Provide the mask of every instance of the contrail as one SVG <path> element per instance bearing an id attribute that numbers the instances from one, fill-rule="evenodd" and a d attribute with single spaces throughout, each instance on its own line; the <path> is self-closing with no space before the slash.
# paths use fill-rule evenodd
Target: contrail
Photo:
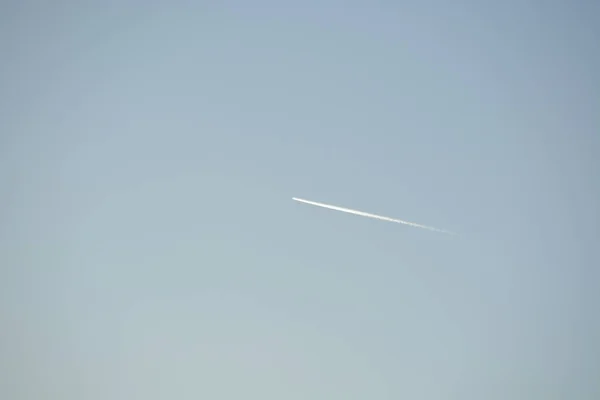
<path id="1" fill-rule="evenodd" d="M 457 235 L 453 232 L 439 229 L 402 220 L 377 215 L 359 211 L 341 207 L 311 201 L 293 197 L 292 199 L 296 201 L 312 205 L 330 209 L 348 213 L 371 218 L 392 222 L 398 223 L 410 226 L 453 235 Z"/>

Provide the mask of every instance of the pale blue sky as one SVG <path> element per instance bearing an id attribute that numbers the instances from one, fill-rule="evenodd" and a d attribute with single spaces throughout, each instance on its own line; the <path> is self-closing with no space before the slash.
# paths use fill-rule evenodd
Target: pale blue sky
<path id="1" fill-rule="evenodd" d="M 511 1 L 436 1 L 372 2 L 311 1 L 290 7 L 276 1 L 232 2 L 221 5 L 186 2 L 8 2 L 0 7 L 0 177 L 3 189 L 0 230 L 0 397 L 8 399 L 554 399 L 598 399 L 600 395 L 600 178 L 600 51 L 600 7 L 592 1 Z M 293 203 L 293 196 L 394 217 L 461 233 L 455 237 Z"/>

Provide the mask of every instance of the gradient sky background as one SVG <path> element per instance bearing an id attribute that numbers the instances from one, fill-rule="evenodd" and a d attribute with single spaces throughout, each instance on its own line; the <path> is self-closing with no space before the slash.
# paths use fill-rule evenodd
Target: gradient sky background
<path id="1" fill-rule="evenodd" d="M 380 2 L 304 1 L 293 6 L 274 1 L 230 2 L 120 2 L 9 1 L 0 6 L 0 181 L 3 189 L 0 226 L 0 397 L 8 399 L 579 399 L 600 399 L 600 73 L 600 7 L 593 1 L 424 1 Z M 293 202 L 292 195 L 459 232 L 456 237 L 340 213 Z"/>

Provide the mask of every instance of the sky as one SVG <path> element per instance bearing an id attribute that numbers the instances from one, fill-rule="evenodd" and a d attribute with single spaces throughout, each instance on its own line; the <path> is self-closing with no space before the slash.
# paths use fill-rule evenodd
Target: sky
<path id="1" fill-rule="evenodd" d="M 7 1 L 0 6 L 0 165 L 0 397 L 8 399 L 416 399 L 599 399 L 600 371 L 600 113 L 600 8 L 595 1 L 415 1 L 194 2 L 184 1 L 43 2 Z M 293 196 L 454 231 L 454 236 L 328 210 L 292 201 Z"/>

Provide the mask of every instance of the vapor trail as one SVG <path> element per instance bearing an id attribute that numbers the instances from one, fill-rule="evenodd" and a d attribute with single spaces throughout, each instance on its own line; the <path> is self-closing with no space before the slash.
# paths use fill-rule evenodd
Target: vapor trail
<path id="1" fill-rule="evenodd" d="M 348 213 L 371 218 L 392 222 L 398 223 L 415 227 L 448 234 L 455 235 L 455 233 L 448 231 L 435 228 L 410 222 L 378 215 L 368 213 L 350 209 L 311 201 L 293 197 L 292 199 L 296 201 L 316 206 Z"/>

